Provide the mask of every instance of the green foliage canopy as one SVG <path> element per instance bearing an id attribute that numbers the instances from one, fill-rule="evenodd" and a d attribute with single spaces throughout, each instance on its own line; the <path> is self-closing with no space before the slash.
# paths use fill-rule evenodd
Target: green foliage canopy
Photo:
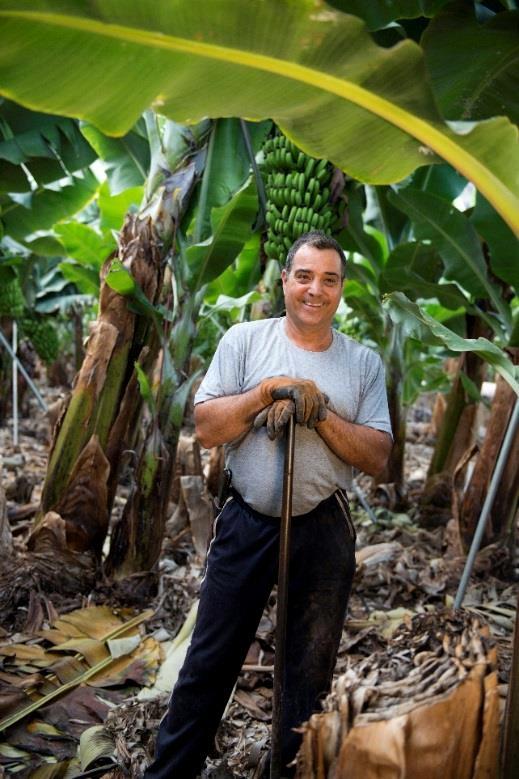
<path id="1" fill-rule="evenodd" d="M 157 0 L 100 1 L 94 5 L 63 0 L 0 0 L 3 46 L 0 56 L 0 92 L 32 108 L 86 118 L 107 133 L 125 134 L 149 105 L 180 122 L 194 122 L 205 116 L 246 116 L 251 119 L 271 117 L 306 151 L 316 157 L 326 157 L 354 177 L 373 184 L 397 182 L 418 167 L 444 158 L 469 179 L 514 229 L 519 229 L 519 148 L 516 128 L 506 117 L 495 117 L 475 124 L 449 125 L 442 119 L 429 84 L 422 49 L 409 39 L 387 50 L 376 46 L 360 18 L 333 10 L 318 0 L 248 0 Z"/>

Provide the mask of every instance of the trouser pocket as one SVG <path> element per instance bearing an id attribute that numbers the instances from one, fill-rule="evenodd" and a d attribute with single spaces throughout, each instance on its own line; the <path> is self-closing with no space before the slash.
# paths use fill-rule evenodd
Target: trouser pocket
<path id="1" fill-rule="evenodd" d="M 337 503 L 342 515 L 343 515 L 352 540 L 355 543 L 357 536 L 355 528 L 352 518 L 348 499 L 344 490 L 338 489 L 334 494 Z"/>

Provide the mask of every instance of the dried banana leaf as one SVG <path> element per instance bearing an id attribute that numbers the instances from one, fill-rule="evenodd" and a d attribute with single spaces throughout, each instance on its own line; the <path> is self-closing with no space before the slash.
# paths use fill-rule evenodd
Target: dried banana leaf
<path id="1" fill-rule="evenodd" d="M 103 761 L 115 763 L 114 755 L 115 747 L 113 739 L 108 735 L 104 725 L 96 725 L 85 730 L 81 735 L 79 749 L 79 757 L 82 771 L 86 771 L 93 764 L 103 759 Z"/>
<path id="2" fill-rule="evenodd" d="M 58 634 L 63 641 L 47 650 L 39 643 L 16 644 L 0 646 L 0 658 L 3 658 L 4 670 L 10 677 L 19 676 L 21 684 L 14 686 L 11 679 L 7 682 L 0 681 L 0 710 L 5 713 L 0 723 L 0 731 L 7 728 L 69 690 L 83 683 L 95 681 L 98 686 L 119 683 L 128 677 L 145 685 L 152 681 L 160 660 L 160 650 L 157 643 L 152 639 L 141 640 L 139 636 L 134 636 L 139 624 L 152 616 L 154 611 L 150 610 L 124 621 L 106 606 L 81 609 L 60 617 L 49 631 L 49 643 L 54 643 Z M 109 647 L 115 640 L 116 651 L 113 656 Z M 40 631 L 41 640 L 46 639 L 46 631 Z M 31 684 L 24 684 L 23 678 L 31 678 Z M 125 648 L 128 656 L 123 656 Z"/>
<path id="3" fill-rule="evenodd" d="M 420 615 L 397 630 L 387 651 L 372 655 L 356 667 L 350 667 L 336 682 L 325 703 L 325 711 L 312 717 L 303 727 L 303 741 L 298 757 L 298 779 L 444 779 L 482 779 L 496 776 L 499 738 L 499 711 L 495 650 L 488 636 L 489 632 L 474 616 L 444 613 Z"/>

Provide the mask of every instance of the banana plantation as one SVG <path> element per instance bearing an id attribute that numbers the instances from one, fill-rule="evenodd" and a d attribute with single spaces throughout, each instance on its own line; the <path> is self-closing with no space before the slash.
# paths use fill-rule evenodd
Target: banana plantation
<path id="1" fill-rule="evenodd" d="M 294 770 L 298 779 L 510 779 L 519 775 L 519 644 L 514 628 L 518 598 L 519 402 L 519 11 L 515 0 L 97 0 L 0 0 L 0 777 L 141 777 L 153 758 L 156 734 L 190 642 L 217 499 L 225 479 L 223 446 L 203 449 L 194 433 L 194 398 L 222 336 L 235 324 L 284 315 L 281 272 L 289 248 L 303 233 L 318 230 L 338 240 L 346 256 L 346 277 L 333 328 L 379 353 L 384 366 L 394 445 L 385 469 L 376 478 L 357 472 L 348 493 L 357 536 L 355 576 L 332 685 L 310 720 L 301 723 L 301 743 Z M 277 589 L 273 589 L 205 765 L 202 779 L 258 779 L 265 775 L 272 730 Z"/>

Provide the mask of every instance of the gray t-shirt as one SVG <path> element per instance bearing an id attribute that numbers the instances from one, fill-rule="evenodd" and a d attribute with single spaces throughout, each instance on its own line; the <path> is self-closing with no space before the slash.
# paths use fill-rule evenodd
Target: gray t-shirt
<path id="1" fill-rule="evenodd" d="M 233 326 L 222 338 L 206 375 L 195 397 L 195 404 L 219 397 L 240 394 L 257 386 L 264 378 L 282 375 L 313 380 L 330 398 L 329 407 L 341 417 L 351 422 L 391 433 L 383 366 L 376 352 L 333 330 L 333 342 L 326 351 L 309 351 L 295 345 L 285 334 L 285 318 L 254 321 Z M 259 512 L 272 516 L 280 516 L 283 480 L 284 441 L 270 441 L 264 427 L 225 445 L 227 466 L 232 470 L 232 484 L 249 504 Z M 316 431 L 296 425 L 294 470 L 293 515 L 299 515 L 309 511 L 339 488 L 347 488 L 351 485 L 352 469 L 331 451 Z"/>

